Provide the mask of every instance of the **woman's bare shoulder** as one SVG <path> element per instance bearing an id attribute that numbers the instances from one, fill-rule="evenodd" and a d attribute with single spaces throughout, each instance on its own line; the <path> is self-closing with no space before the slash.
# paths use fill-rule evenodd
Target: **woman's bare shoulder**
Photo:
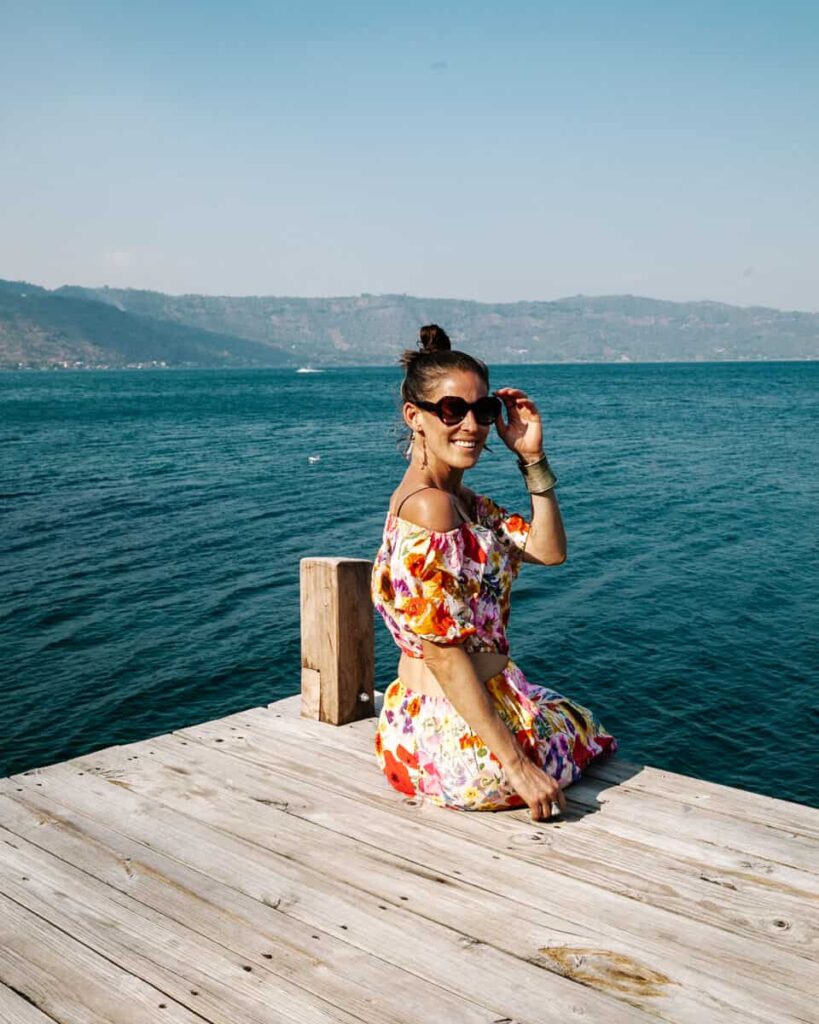
<path id="1" fill-rule="evenodd" d="M 445 491 L 434 487 L 425 487 L 414 492 L 410 489 L 407 494 L 402 487 L 396 491 L 390 508 L 400 508 L 400 518 L 428 530 L 436 532 L 446 532 L 457 528 L 461 524 L 461 519 L 456 510 L 452 496 Z"/>

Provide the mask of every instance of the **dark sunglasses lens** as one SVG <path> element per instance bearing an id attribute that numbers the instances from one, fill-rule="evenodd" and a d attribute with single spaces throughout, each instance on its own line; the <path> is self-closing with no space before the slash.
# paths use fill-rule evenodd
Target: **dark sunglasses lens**
<path id="1" fill-rule="evenodd" d="M 459 397 L 449 396 L 443 398 L 437 403 L 440 417 L 445 425 L 455 425 L 461 422 L 467 415 L 470 409 L 473 409 L 477 422 L 482 425 L 490 425 L 494 423 L 501 411 L 502 403 L 500 399 L 495 396 L 487 396 L 472 404 Z"/>
<path id="2" fill-rule="evenodd" d="M 466 417 L 469 407 L 468 403 L 462 398 L 449 396 L 441 399 L 439 403 L 440 417 L 444 424 L 449 425 L 454 425 L 460 422 Z"/>
<path id="3" fill-rule="evenodd" d="M 502 404 L 500 399 L 495 396 L 488 396 L 479 400 L 474 406 L 475 416 L 478 422 L 483 425 L 490 425 L 495 422 L 501 411 Z"/>

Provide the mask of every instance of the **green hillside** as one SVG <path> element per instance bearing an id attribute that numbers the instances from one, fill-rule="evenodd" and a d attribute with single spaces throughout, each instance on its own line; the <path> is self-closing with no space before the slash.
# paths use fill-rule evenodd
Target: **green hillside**
<path id="1" fill-rule="evenodd" d="M 576 297 L 547 302 L 492 304 L 450 299 L 427 299 L 403 295 L 364 295 L 337 298 L 239 297 L 167 294 L 127 289 L 65 287 L 52 291 L 18 282 L 0 282 L 0 366 L 100 365 L 239 366 L 320 366 L 393 363 L 403 348 L 413 345 L 419 325 L 431 321 L 444 325 L 455 343 L 494 363 L 803 359 L 819 358 L 819 314 L 738 307 L 709 302 L 676 303 L 632 296 Z"/>
<path id="2" fill-rule="evenodd" d="M 158 365 L 180 366 L 277 366 L 286 361 L 284 354 L 275 347 L 194 326 L 132 313 L 111 303 L 55 293 L 20 282 L 0 282 L 0 367 L 94 366 L 111 367 Z"/>

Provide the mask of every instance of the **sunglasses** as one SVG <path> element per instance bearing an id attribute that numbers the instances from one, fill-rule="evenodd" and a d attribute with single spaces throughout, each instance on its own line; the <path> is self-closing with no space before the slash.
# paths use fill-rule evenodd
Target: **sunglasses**
<path id="1" fill-rule="evenodd" d="M 418 401 L 413 403 L 422 409 L 432 412 L 446 425 L 450 426 L 458 424 L 464 420 L 471 410 L 478 424 L 486 426 L 495 422 L 500 414 L 503 406 L 501 399 L 492 395 L 483 397 L 472 403 L 455 396 L 445 396 L 436 402 Z"/>

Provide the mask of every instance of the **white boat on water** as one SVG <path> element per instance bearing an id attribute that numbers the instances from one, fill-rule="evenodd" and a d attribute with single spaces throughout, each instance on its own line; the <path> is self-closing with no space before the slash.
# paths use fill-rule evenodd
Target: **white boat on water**
<path id="1" fill-rule="evenodd" d="M 303 367 L 299 367 L 296 372 L 301 374 L 312 373 L 319 373 L 324 372 L 320 369 L 318 369 L 308 366 Z"/>

